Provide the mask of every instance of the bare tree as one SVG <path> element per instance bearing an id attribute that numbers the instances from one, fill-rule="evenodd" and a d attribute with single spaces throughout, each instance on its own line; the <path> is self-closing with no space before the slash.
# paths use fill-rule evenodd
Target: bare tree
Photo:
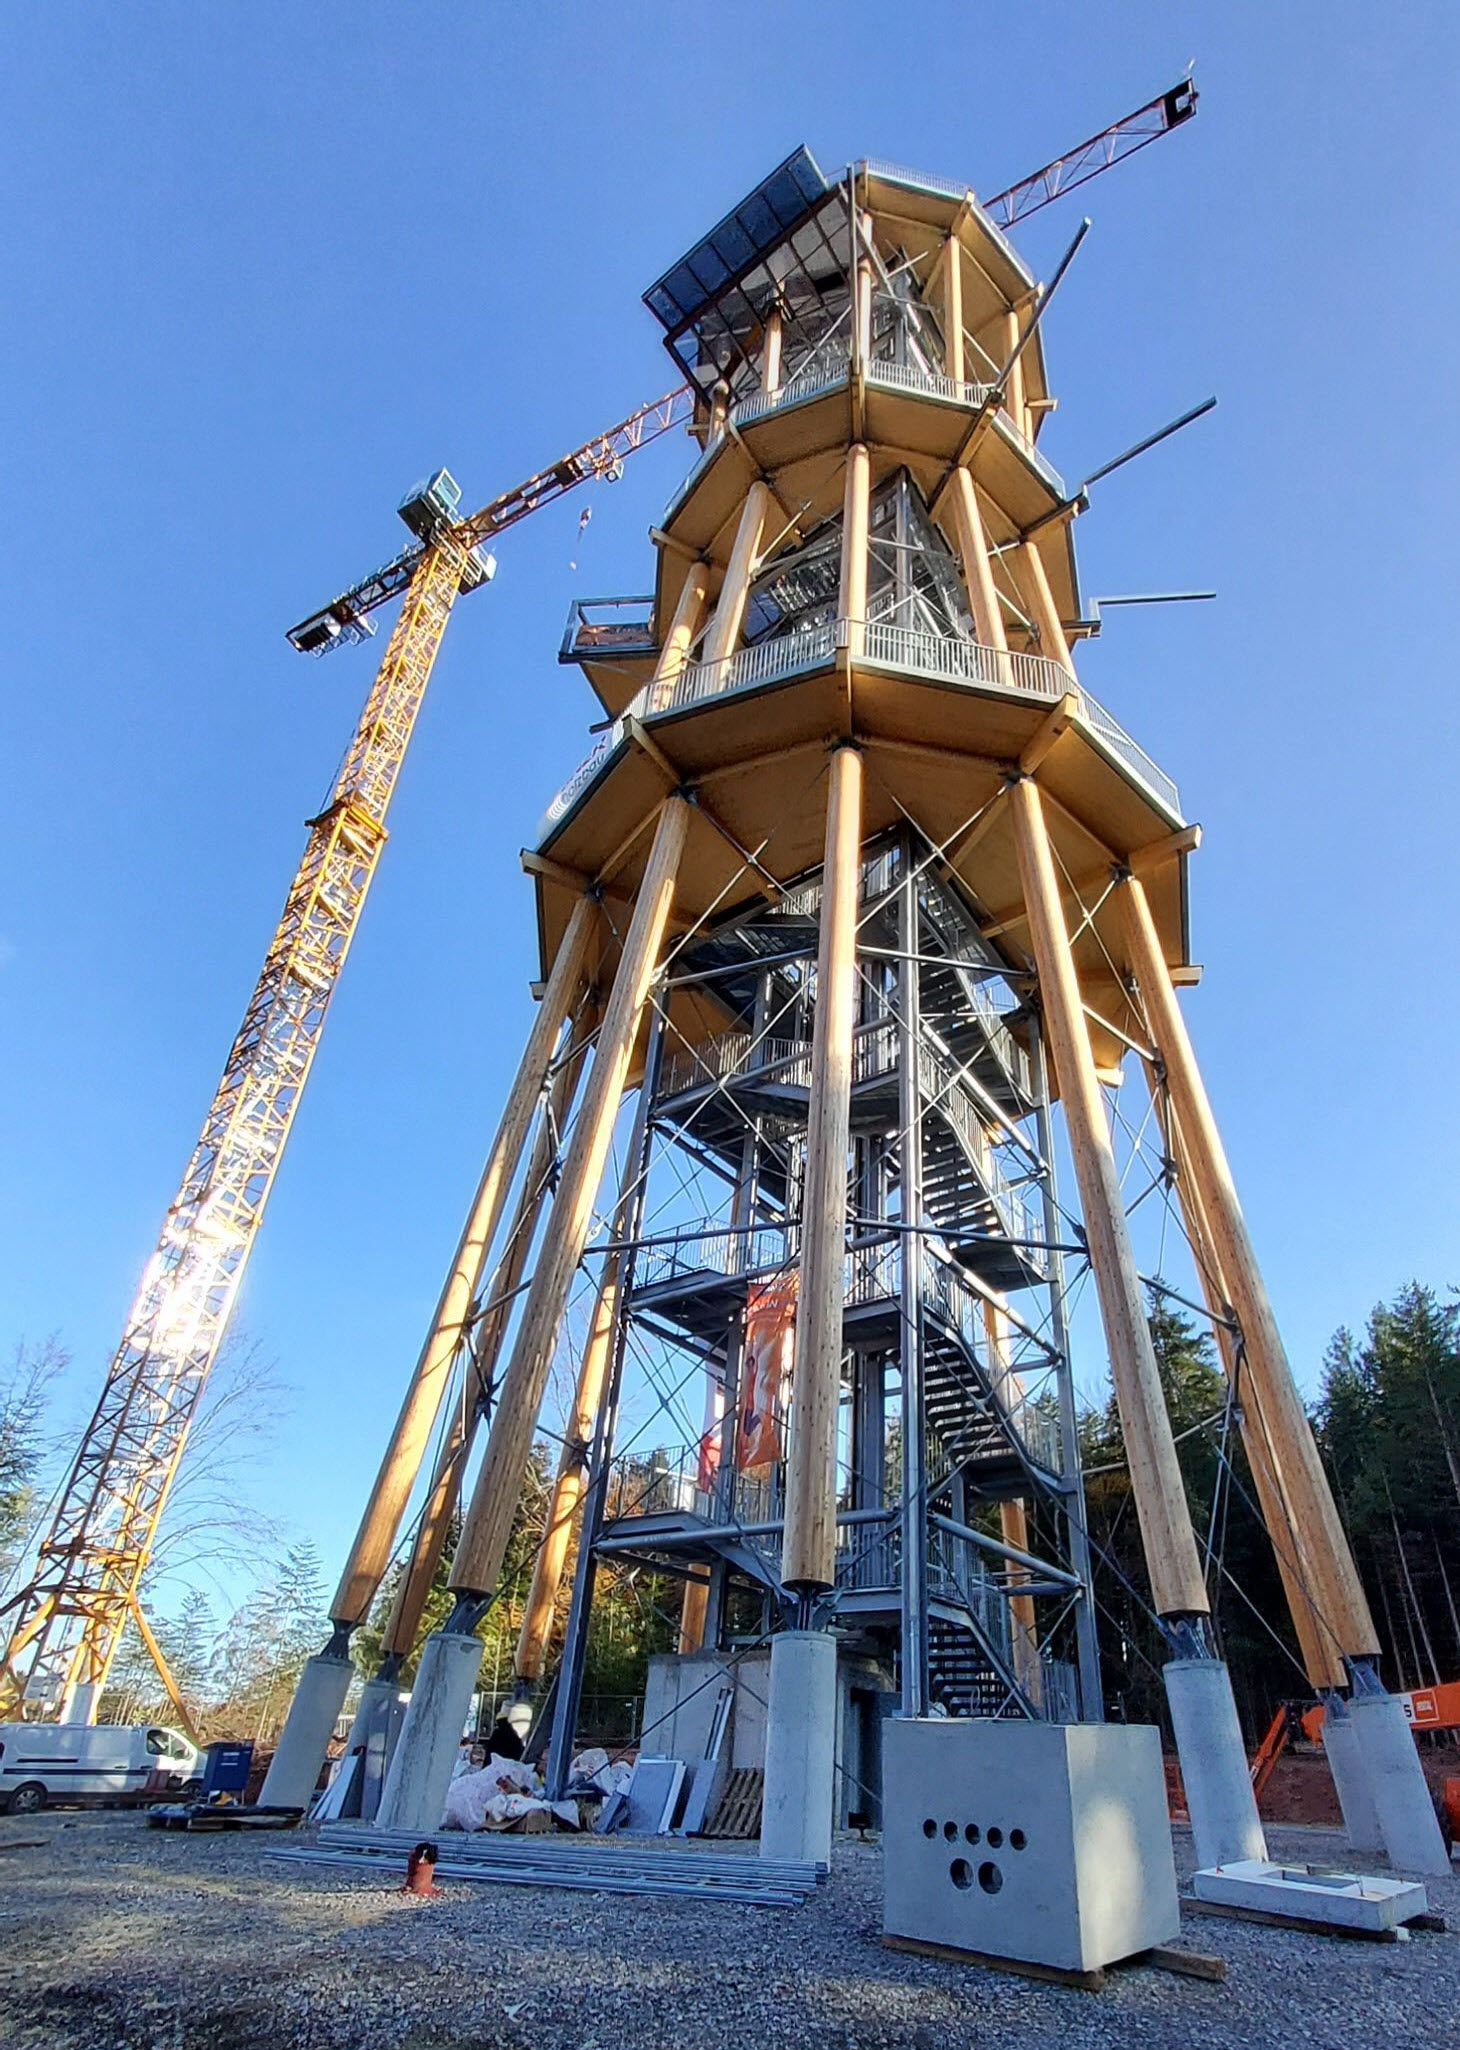
<path id="1" fill-rule="evenodd" d="M 16 1342 L 7 1368 L 0 1375 L 0 1585 L 7 1584 L 33 1541 L 43 1511 L 42 1490 L 53 1446 L 46 1426 L 51 1388 L 68 1366 L 70 1356 L 55 1333 L 42 1340 Z"/>

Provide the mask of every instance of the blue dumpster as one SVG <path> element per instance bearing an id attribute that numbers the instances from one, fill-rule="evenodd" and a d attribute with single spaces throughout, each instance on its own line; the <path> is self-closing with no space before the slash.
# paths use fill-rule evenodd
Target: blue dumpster
<path id="1" fill-rule="evenodd" d="M 201 1799 L 207 1800 L 220 1793 L 241 1794 L 246 1787 L 252 1764 L 254 1746 L 252 1742 L 216 1741 L 205 1746 L 205 1763 L 201 1785 Z"/>

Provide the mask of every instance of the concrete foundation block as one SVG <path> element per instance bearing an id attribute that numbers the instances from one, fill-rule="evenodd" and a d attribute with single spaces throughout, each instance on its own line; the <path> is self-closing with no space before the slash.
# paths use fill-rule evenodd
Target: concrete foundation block
<path id="1" fill-rule="evenodd" d="M 1398 1698 L 1388 1694 L 1359 1697 L 1348 1702 L 1348 1712 L 1389 1862 L 1397 1868 L 1434 1876 L 1449 1876 L 1451 1868 L 1410 1726 Z"/>
<path id="2" fill-rule="evenodd" d="M 1350 1849 L 1367 1858 L 1383 1854 L 1384 1842 L 1358 1738 L 1344 1702 L 1331 1700 L 1326 1706 L 1322 1727 L 1322 1740 L 1338 1798 Z"/>
<path id="3" fill-rule="evenodd" d="M 402 1726 L 408 1698 L 397 1680 L 375 1679 L 368 1681 L 362 1689 L 346 1747 L 347 1757 L 359 1749 L 362 1753 L 362 1768 L 354 1798 L 345 1812 L 355 1814 L 365 1823 L 375 1820 L 385 1779 Z"/>
<path id="4" fill-rule="evenodd" d="M 770 1860 L 829 1863 L 833 1822 L 837 1694 L 835 1638 L 825 1631 L 785 1631 L 772 1640 L 760 1854 Z"/>
<path id="5" fill-rule="evenodd" d="M 890 1720 L 885 1727 L 884 1928 L 888 1935 L 1070 1971 L 1091 1971 L 1175 1938 L 1180 1921 L 1159 1734 L 1153 1727 L 939 1719 Z"/>
<path id="6" fill-rule="evenodd" d="M 259 1795 L 259 1805 L 307 1809 L 355 1671 L 350 1659 L 316 1655 L 304 1667 Z"/>
<path id="7" fill-rule="evenodd" d="M 1191 1887 L 1197 1899 L 1374 1934 L 1394 1928 L 1428 1910 L 1424 1886 L 1411 1882 L 1275 1865 L 1267 1861 L 1244 1861 L 1212 1870 L 1198 1870 Z"/>
<path id="8" fill-rule="evenodd" d="M 438 1830 L 476 1684 L 483 1649 L 479 1638 L 437 1631 L 430 1636 L 424 1646 L 406 1714 L 386 1778 L 375 1822 L 379 1828 L 428 1833 Z"/>
<path id="9" fill-rule="evenodd" d="M 1253 1792 L 1250 1767 L 1235 1708 L 1228 1670 L 1222 1660 L 1197 1658 L 1168 1660 L 1163 1673 L 1199 1866 L 1207 1867 L 1267 1858 L 1266 1845 Z"/>

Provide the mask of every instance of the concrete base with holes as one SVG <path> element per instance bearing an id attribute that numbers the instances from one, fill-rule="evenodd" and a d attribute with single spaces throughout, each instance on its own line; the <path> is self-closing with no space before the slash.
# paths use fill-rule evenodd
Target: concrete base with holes
<path id="1" fill-rule="evenodd" d="M 1154 1727 L 929 1719 L 889 1721 L 885 1729 L 884 1833 L 884 1934 L 1070 1972 L 1088 1972 L 1174 1939 L 1180 1920 L 1159 1737 Z"/>

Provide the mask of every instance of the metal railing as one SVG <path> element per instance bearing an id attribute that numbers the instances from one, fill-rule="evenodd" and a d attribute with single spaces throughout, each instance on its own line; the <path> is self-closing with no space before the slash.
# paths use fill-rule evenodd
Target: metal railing
<path id="1" fill-rule="evenodd" d="M 885 621 L 869 620 L 864 629 L 863 659 L 870 664 L 895 668 L 981 688 L 1011 691 L 1053 702 L 1079 687 L 1071 671 L 1052 658 L 997 649 L 972 640 L 950 637 Z"/>
<path id="2" fill-rule="evenodd" d="M 637 1253 L 634 1278 L 636 1292 L 677 1280 L 703 1274 L 719 1275 L 729 1279 L 781 1269 L 796 1256 L 795 1234 L 787 1224 L 770 1224 L 737 1231 L 705 1220 L 700 1229 L 692 1225 L 671 1240 L 643 1245 Z"/>
<path id="3" fill-rule="evenodd" d="M 745 647 L 717 662 L 688 663 L 681 670 L 668 695 L 654 705 L 656 711 L 676 710 L 709 698 L 786 679 L 805 670 L 829 663 L 838 644 L 837 622 L 828 619 L 812 627 Z"/>
<path id="4" fill-rule="evenodd" d="M 1034 1460 L 1051 1472 L 1060 1470 L 1059 1420 L 1019 1393 L 1012 1402 L 1005 1398 L 1017 1368 L 995 1375 L 989 1357 L 982 1296 L 952 1263 L 922 1245 L 918 1250 L 921 1303 L 959 1342 L 987 1385 L 989 1397 Z M 635 1292 L 710 1273 L 730 1279 L 783 1270 L 797 1257 L 797 1233 L 789 1226 L 776 1224 L 735 1231 L 707 1222 L 701 1230 L 691 1227 L 668 1242 L 643 1246 L 636 1257 Z M 904 1242 L 899 1236 L 864 1241 L 847 1249 L 844 1276 L 845 1303 L 848 1309 L 900 1301 Z"/>
<path id="5" fill-rule="evenodd" d="M 1081 686 L 1078 691 L 1082 715 L 1089 726 L 1128 766 L 1132 768 L 1173 814 L 1179 815 L 1179 796 L 1176 784 L 1126 732 L 1102 704 Z"/>
<path id="6" fill-rule="evenodd" d="M 848 333 L 840 330 L 808 353 L 772 392 L 754 391 L 733 402 L 729 419 L 738 431 L 786 407 L 811 401 L 849 383 L 851 371 Z M 864 366 L 867 383 L 958 404 L 972 410 L 984 405 L 995 387 L 988 381 L 955 380 L 945 373 L 874 354 Z M 998 412 L 1000 424 L 1042 476 L 1063 492 L 1062 480 L 1004 406 Z M 706 467 L 715 457 L 725 437 L 723 431 L 709 438 L 698 461 L 670 498 L 663 518 L 668 521 L 694 488 Z"/>
<path id="7" fill-rule="evenodd" d="M 560 822 L 587 788 L 593 783 L 612 755 L 624 740 L 628 732 L 627 715 L 617 719 L 550 802 L 540 823 L 537 836 L 539 843 Z"/>
<path id="8" fill-rule="evenodd" d="M 921 366 L 885 358 L 875 358 L 867 363 L 867 382 L 909 391 L 919 396 L 934 396 L 972 408 L 982 405 L 994 389 L 990 384 L 955 379 L 945 373 L 925 369 Z"/>
<path id="9" fill-rule="evenodd" d="M 1180 817 L 1178 787 L 1065 666 L 1048 657 L 996 649 L 971 640 L 902 627 L 885 621 L 868 621 L 860 629 L 863 641 L 862 660 L 872 665 L 1051 703 L 1072 693 L 1080 719 L 1146 786 L 1173 816 Z M 831 662 L 836 649 L 847 644 L 852 621 L 826 619 L 810 628 L 755 644 L 715 663 L 688 663 L 671 683 L 647 685 L 550 803 L 539 831 L 540 840 L 557 824 L 602 769 L 627 732 L 626 720 L 652 717 L 716 697 L 777 682 Z"/>
<path id="10" fill-rule="evenodd" d="M 677 1049 L 663 1059 L 658 1088 L 660 1100 L 712 1085 L 728 1078 L 750 1075 L 795 1086 L 809 1086 L 812 1048 L 806 1040 L 767 1036 L 757 1039 L 748 1031 L 732 1029 L 691 1047 Z"/>
<path id="11" fill-rule="evenodd" d="M 656 647 L 653 618 L 654 598 L 646 596 L 575 600 L 571 607 L 561 649 L 563 657 L 577 660 L 585 656 L 652 653 Z"/>
<path id="12" fill-rule="evenodd" d="M 972 1158 L 1009 1238 L 1020 1243 L 1025 1261 L 1035 1272 L 1045 1272 L 1046 1256 L 1038 1241 L 1039 1235 L 1033 1215 L 1020 1190 L 1011 1183 L 1000 1166 L 983 1125 L 952 1064 L 922 1045 L 918 1047 L 919 1079 L 922 1092 L 959 1137 Z"/>

